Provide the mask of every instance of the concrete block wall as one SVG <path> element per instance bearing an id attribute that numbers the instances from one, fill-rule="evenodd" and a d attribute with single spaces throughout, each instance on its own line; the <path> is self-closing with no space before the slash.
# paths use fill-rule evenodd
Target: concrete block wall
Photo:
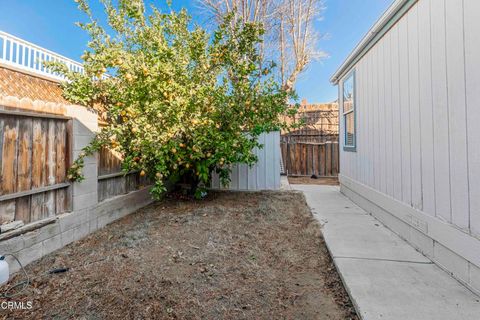
<path id="1" fill-rule="evenodd" d="M 72 130 L 73 134 L 72 149 L 73 155 L 73 159 L 76 159 L 82 151 L 82 149 L 90 143 L 98 129 L 98 118 L 97 114 L 82 107 L 78 106 L 68 106 L 67 111 L 67 115 L 73 118 L 73 126 Z M 86 157 L 83 170 L 83 174 L 85 178 L 81 183 L 74 183 L 73 188 L 73 195 L 72 202 L 74 211 L 85 209 L 97 204 L 97 188 L 98 184 L 97 177 L 98 172 L 97 157 L 95 156 Z"/>
<path id="2" fill-rule="evenodd" d="M 58 216 L 54 223 L 45 226 L 35 230 L 4 241 L 0 241 L 0 253 L 5 254 L 9 253 L 15 255 L 24 266 L 50 253 L 85 237 L 91 233 L 153 202 L 147 187 L 144 189 L 127 194 L 108 199 L 89 208 L 70 212 Z M 17 262 L 10 255 L 6 258 L 9 263 L 11 272 L 17 272 L 20 268 Z"/>
<path id="3" fill-rule="evenodd" d="M 83 172 L 85 177 L 84 181 L 72 184 L 72 211 L 58 216 L 54 222 L 30 232 L 0 242 L 0 255 L 9 254 L 14 254 L 24 266 L 50 253 L 85 237 L 89 234 L 149 204 L 153 201 L 147 188 L 114 197 L 98 203 L 97 186 L 97 156 L 86 158 Z M 72 151 L 74 160 L 84 147 L 90 142 L 98 128 L 97 115 L 87 109 L 77 106 L 67 106 L 67 115 L 73 118 L 72 131 Z M 20 267 L 13 257 L 7 255 L 11 273 L 17 272 Z"/>

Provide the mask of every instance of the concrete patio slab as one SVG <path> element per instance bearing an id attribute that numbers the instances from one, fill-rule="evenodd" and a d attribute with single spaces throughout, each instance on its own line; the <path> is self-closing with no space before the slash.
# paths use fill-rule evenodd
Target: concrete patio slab
<path id="1" fill-rule="evenodd" d="M 304 193 L 315 217 L 321 222 L 324 238 L 336 266 L 361 318 L 366 320 L 379 319 L 405 320 L 480 319 L 480 298 L 438 267 L 378 221 L 341 194 L 337 186 L 302 185 L 292 185 L 293 189 Z"/>
<path id="2" fill-rule="evenodd" d="M 434 264 L 403 263 L 387 261 L 336 258 L 335 262 L 342 275 L 343 280 L 347 285 L 349 293 L 354 300 L 359 312 L 363 319 L 433 319 L 437 320 L 480 319 L 480 307 L 479 298 L 464 287 Z"/>
<path id="3" fill-rule="evenodd" d="M 322 221 L 326 221 L 323 230 L 324 237 L 328 239 L 331 243 L 330 247 L 331 253 L 334 257 L 348 257 L 405 261 L 424 263 L 432 263 L 430 260 L 415 250 L 407 243 L 392 232 L 384 227 L 380 222 L 370 215 L 358 214 L 344 215 L 346 214 L 337 214 L 337 217 L 329 215 Z"/>
<path id="4" fill-rule="evenodd" d="M 303 191 L 314 214 L 319 215 L 320 218 L 330 214 L 347 213 L 368 214 L 361 208 L 352 202 L 341 194 L 337 186 L 301 185 L 291 185 L 293 189 Z M 321 193 L 316 192 L 319 188 L 323 189 Z"/>

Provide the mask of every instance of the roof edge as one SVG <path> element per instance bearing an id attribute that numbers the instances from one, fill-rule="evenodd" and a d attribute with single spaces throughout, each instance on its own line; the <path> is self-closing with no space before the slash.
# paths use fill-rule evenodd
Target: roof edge
<path id="1" fill-rule="evenodd" d="M 372 27 L 357 45 L 329 80 L 334 85 L 338 84 L 339 80 L 347 73 L 349 72 L 353 65 L 357 63 L 385 34 L 395 23 L 399 21 L 410 8 L 420 0 L 395 0 L 379 19 Z"/>

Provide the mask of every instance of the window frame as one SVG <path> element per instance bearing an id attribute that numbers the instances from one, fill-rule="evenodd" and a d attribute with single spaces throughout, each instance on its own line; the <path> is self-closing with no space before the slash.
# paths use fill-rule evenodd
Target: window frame
<path id="1" fill-rule="evenodd" d="M 346 75 L 342 83 L 341 89 L 342 109 L 343 125 L 344 129 L 343 138 L 343 150 L 349 152 L 356 152 L 357 146 L 357 127 L 356 106 L 357 102 L 356 95 L 356 71 L 355 69 Z M 353 105 L 351 110 L 345 112 L 345 93 L 344 88 L 345 82 L 350 81 L 348 80 L 352 79 L 353 85 L 352 92 L 353 90 Z M 347 145 L 347 115 L 351 114 L 353 113 L 353 145 Z"/>

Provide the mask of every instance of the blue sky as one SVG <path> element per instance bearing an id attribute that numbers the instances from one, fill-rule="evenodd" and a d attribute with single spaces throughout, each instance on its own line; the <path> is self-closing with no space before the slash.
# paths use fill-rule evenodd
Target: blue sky
<path id="1" fill-rule="evenodd" d="M 319 43 L 319 48 L 327 52 L 330 57 L 320 62 L 314 62 L 300 78 L 297 84 L 297 91 L 300 97 L 312 102 L 328 102 L 336 99 L 338 90 L 329 83 L 329 78 L 363 36 L 393 1 L 389 0 L 326 0 L 326 9 L 323 19 L 316 23 L 316 28 L 323 34 L 327 34 L 327 38 Z M 88 38 L 84 31 L 73 25 L 78 21 L 85 21 L 85 17 L 79 12 L 73 0 L 0 0 L 0 30 L 7 32 L 75 60 L 79 60 Z M 173 6 L 176 10 L 185 6 L 197 22 L 202 23 L 205 19 L 192 0 L 173 0 Z M 102 15 L 102 6 L 98 4 L 98 0 L 91 0 L 93 12 Z M 164 6 L 165 0 L 149 0 L 159 6 Z"/>

